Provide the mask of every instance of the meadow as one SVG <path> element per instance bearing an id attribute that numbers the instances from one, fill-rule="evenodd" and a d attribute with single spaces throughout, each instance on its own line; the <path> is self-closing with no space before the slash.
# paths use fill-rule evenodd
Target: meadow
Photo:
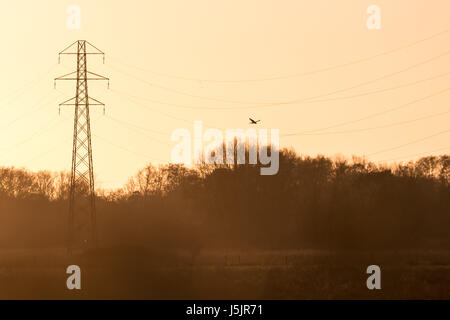
<path id="1" fill-rule="evenodd" d="M 1 250 L 0 255 L 0 299 L 450 299 L 450 252 L 365 252 L 326 252 L 314 250 L 292 251 L 224 251 L 204 252 L 193 258 L 189 252 L 179 252 L 171 254 L 138 248 L 116 248 L 112 250 L 100 249 L 96 251 L 68 256 L 65 249 L 29 250 Z M 82 274 L 82 290 L 68 290 L 66 286 L 66 267 L 72 264 L 79 264 Z M 382 290 L 368 290 L 366 286 L 366 267 L 377 263 L 381 269 Z"/>
<path id="2" fill-rule="evenodd" d="M 176 165 L 148 166 L 138 171 L 123 188 L 116 190 L 96 190 L 98 247 L 87 241 L 91 230 L 81 214 L 75 225 L 76 234 L 75 250 L 72 256 L 67 255 L 69 175 L 65 172 L 33 172 L 16 168 L 0 168 L 0 298 L 74 299 L 79 298 L 102 299 L 164 299 L 317 299 L 450 299 L 450 158 L 446 156 L 426 157 L 414 162 L 392 166 L 378 165 L 356 157 L 352 159 L 301 156 L 290 150 L 282 149 L 280 153 L 280 170 L 276 176 L 261 176 L 259 165 L 202 165 L 192 168 Z M 66 268 L 70 265 L 80 265 L 82 274 L 82 290 L 69 291 L 66 287 Z M 381 269 L 381 290 L 368 290 L 366 268 L 377 264 Z"/>

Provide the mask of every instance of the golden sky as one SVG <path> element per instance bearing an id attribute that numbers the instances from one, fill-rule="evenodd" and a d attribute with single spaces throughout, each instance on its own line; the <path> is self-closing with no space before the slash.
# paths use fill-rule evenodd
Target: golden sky
<path id="1" fill-rule="evenodd" d="M 365 155 L 372 161 L 410 160 L 426 154 L 441 154 L 449 151 L 450 92 L 446 91 L 450 78 L 450 42 L 449 1 L 401 0 L 320 0 L 316 1 L 258 0 L 188 0 L 166 1 L 72 0 L 7 1 L 0 0 L 0 26 L 2 37 L 0 92 L 0 165 L 52 170 L 70 170 L 73 126 L 73 107 L 63 107 L 58 117 L 58 103 L 75 96 L 75 82 L 60 82 L 53 90 L 53 79 L 76 69 L 74 57 L 66 56 L 57 65 L 57 53 L 78 39 L 86 39 L 106 53 L 106 64 L 97 56 L 88 56 L 88 69 L 111 78 L 110 90 L 102 83 L 90 83 L 89 95 L 106 103 L 106 117 L 100 108 L 91 107 L 91 118 L 94 167 L 97 187 L 119 187 L 132 175 L 150 161 L 155 163 L 168 162 L 175 143 L 170 140 L 171 131 L 178 128 L 192 129 L 194 120 L 202 120 L 206 125 L 218 128 L 248 128 L 248 117 L 261 119 L 261 128 L 280 128 L 280 134 L 315 132 L 281 138 L 281 147 L 294 147 L 300 154 Z M 81 29 L 72 31 L 66 26 L 68 5 L 78 5 L 81 10 Z M 381 8 L 381 30 L 369 30 L 366 25 L 368 7 L 374 4 Z"/>

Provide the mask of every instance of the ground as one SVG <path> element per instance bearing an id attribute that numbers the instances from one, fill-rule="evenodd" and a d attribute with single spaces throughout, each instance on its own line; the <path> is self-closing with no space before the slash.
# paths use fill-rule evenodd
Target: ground
<path id="1" fill-rule="evenodd" d="M 194 257 L 187 252 L 167 253 L 146 250 L 142 248 L 116 248 L 69 256 L 64 249 L 20 249 L 0 250 L 0 299 L 7 299 L 450 299 L 450 252 L 436 251 L 422 251 L 418 252 L 402 251 L 352 252 L 331 252 L 309 250 L 297 251 L 205 251 Z M 66 286 L 66 267 L 72 264 L 80 265 L 82 272 L 82 289 L 69 291 Z M 366 286 L 366 267 L 373 264 L 379 265 L 381 269 L 381 290 L 368 290 Z"/>

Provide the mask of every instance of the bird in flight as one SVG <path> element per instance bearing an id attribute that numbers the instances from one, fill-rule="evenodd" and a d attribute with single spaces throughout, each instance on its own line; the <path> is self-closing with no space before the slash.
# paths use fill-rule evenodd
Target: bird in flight
<path id="1" fill-rule="evenodd" d="M 250 124 L 258 124 L 256 123 L 260 122 L 260 120 L 256 120 L 256 121 L 251 118 L 249 118 L 250 122 Z"/>

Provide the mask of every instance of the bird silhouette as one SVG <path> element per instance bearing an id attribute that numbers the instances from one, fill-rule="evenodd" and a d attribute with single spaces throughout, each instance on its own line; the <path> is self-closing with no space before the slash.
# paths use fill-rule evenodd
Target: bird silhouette
<path id="1" fill-rule="evenodd" d="M 258 124 L 256 123 L 260 122 L 260 120 L 256 120 L 256 121 L 251 118 L 248 119 L 251 121 L 250 124 Z"/>

